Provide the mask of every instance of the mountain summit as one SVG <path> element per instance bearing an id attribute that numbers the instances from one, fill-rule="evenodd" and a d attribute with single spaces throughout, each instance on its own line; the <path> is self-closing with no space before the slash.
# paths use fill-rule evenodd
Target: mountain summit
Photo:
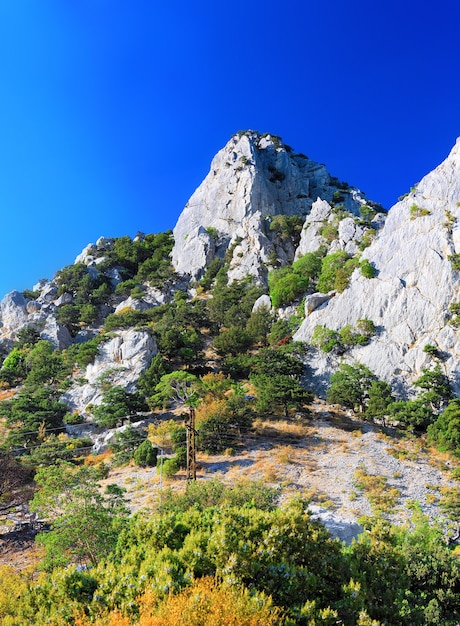
<path id="1" fill-rule="evenodd" d="M 13 348 L 19 329 L 29 326 L 61 351 L 102 334 L 106 318 L 111 314 L 110 325 L 119 324 L 119 313 L 132 310 L 150 320 L 146 311 L 173 302 L 177 291 L 190 300 L 199 285 L 212 296 L 213 280 L 221 269 L 228 284 L 250 277 L 257 285 L 274 317 L 284 321 L 298 313 L 298 306 L 305 298 L 305 318 L 293 338 L 308 344 L 307 364 L 309 384 L 322 393 L 342 360 L 364 364 L 403 395 L 423 369 L 438 363 L 450 378 L 456 392 L 460 393 L 460 222 L 460 141 L 444 162 L 422 180 L 386 214 L 382 207 L 369 199 L 360 190 L 330 175 L 325 166 L 291 150 L 278 136 L 243 130 L 232 137 L 213 159 L 209 173 L 189 200 L 172 233 L 101 240 L 86 247 L 73 266 L 60 270 L 51 281 L 42 281 L 31 291 L 9 293 L 0 304 L 0 340 L 4 354 Z M 325 352 L 315 339 L 319 332 L 348 334 L 363 324 L 367 327 L 365 340 Z M 135 376 L 120 378 L 117 384 L 133 387 L 139 374 L 147 367 L 158 347 L 148 338 L 152 329 L 142 330 L 149 354 L 136 360 Z M 83 410 L 85 404 L 98 398 L 84 386 L 73 393 L 69 406 Z M 85 372 L 88 381 L 119 357 L 100 347 L 96 360 L 99 370 Z M 127 317 L 123 332 L 117 331 L 117 342 L 131 341 L 123 354 L 135 351 Z M 276 281 L 289 289 L 289 297 L 275 298 Z"/>
<path id="2" fill-rule="evenodd" d="M 287 229 L 278 228 L 277 215 L 291 218 L 291 228 L 298 219 L 301 226 L 317 198 L 333 203 L 336 197 L 341 196 L 344 210 L 358 216 L 360 207 L 369 201 L 363 193 L 331 176 L 325 167 L 302 154 L 296 154 L 275 135 L 261 134 L 255 131 L 242 131 L 232 137 L 224 148 L 213 159 L 209 173 L 187 203 L 173 231 L 175 242 L 172 254 L 173 265 L 178 273 L 189 275 L 194 280 L 201 278 L 206 268 L 214 258 L 227 259 L 229 263 L 228 277 L 231 281 L 251 276 L 265 284 L 268 266 L 276 257 L 282 264 L 292 262 L 295 252 L 295 238 L 287 237 Z"/>

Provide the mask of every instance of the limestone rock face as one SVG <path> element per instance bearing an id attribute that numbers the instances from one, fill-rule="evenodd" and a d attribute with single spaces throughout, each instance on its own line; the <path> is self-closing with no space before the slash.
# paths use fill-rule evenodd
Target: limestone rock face
<path id="1" fill-rule="evenodd" d="M 309 343 L 314 329 L 318 325 L 337 330 L 348 324 L 355 325 L 359 319 L 368 318 L 374 322 L 377 332 L 368 346 L 353 348 L 348 357 L 366 365 L 378 375 L 400 389 L 404 388 L 404 382 L 419 376 L 422 368 L 430 365 L 430 357 L 422 350 L 426 344 L 433 344 L 446 355 L 445 370 L 451 377 L 457 392 L 460 391 L 460 331 L 448 322 L 452 315 L 449 310 L 449 304 L 460 302 L 460 274 L 454 268 L 455 255 L 460 253 L 460 140 L 447 159 L 423 179 L 410 194 L 390 210 L 383 228 L 363 254 L 377 270 L 376 277 L 369 279 L 362 276 L 360 270 L 355 270 L 348 288 L 308 315 L 294 338 Z M 309 365 L 313 376 L 321 388 L 338 362 L 332 358 L 310 351 Z M 315 232 L 308 228 L 306 238 Z M 307 245 L 313 245 L 314 234 Z"/>
<path id="2" fill-rule="evenodd" d="M 2 336 L 10 337 L 12 333 L 24 325 L 28 318 L 27 301 L 21 293 L 17 291 L 12 291 L 4 297 L 0 303 L 0 317 L 2 326 L 1 329 Z"/>
<path id="3" fill-rule="evenodd" d="M 179 218 L 173 232 L 175 243 L 172 254 L 173 265 L 179 274 L 189 275 L 192 280 L 200 279 L 209 263 L 216 257 L 230 256 L 229 280 L 235 280 L 250 275 L 264 283 L 266 275 L 265 264 L 269 264 L 273 254 L 283 262 L 292 261 L 295 252 L 290 239 L 278 236 L 273 226 L 273 219 L 278 215 L 306 217 L 309 213 L 313 203 L 319 198 L 332 203 L 337 194 L 339 181 L 332 178 L 324 166 L 315 162 L 300 154 L 295 154 L 276 137 L 249 131 L 234 136 L 212 161 L 210 172 L 190 199 Z M 348 188 L 341 198 L 344 209 L 358 215 L 360 206 L 366 202 L 364 194 L 353 188 Z"/>
<path id="4" fill-rule="evenodd" d="M 82 385 L 76 385 L 63 395 L 62 400 L 73 410 L 84 412 L 88 404 L 97 404 L 101 402 L 103 391 L 103 382 L 121 386 L 129 391 L 133 390 L 138 377 L 149 365 L 152 359 L 158 352 L 155 340 L 148 331 L 130 329 L 118 332 L 113 338 L 99 346 L 98 353 L 94 362 L 87 367 L 82 377 L 87 381 Z"/>

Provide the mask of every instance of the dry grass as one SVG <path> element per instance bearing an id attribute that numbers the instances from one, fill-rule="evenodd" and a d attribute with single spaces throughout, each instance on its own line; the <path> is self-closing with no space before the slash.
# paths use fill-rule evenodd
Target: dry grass
<path id="1" fill-rule="evenodd" d="M 390 513 L 397 504 L 401 493 L 396 487 L 388 487 L 387 482 L 387 477 L 368 473 L 365 467 L 361 465 L 356 469 L 354 474 L 355 478 L 355 484 L 356 488 L 364 492 L 370 503 L 375 513 Z"/>
<path id="2" fill-rule="evenodd" d="M 276 421 L 257 419 L 253 425 L 253 433 L 258 437 L 271 440 L 275 440 L 278 443 L 291 444 L 295 445 L 301 443 L 301 440 L 311 436 L 313 431 L 311 427 L 299 421 L 292 421 L 286 420 Z"/>

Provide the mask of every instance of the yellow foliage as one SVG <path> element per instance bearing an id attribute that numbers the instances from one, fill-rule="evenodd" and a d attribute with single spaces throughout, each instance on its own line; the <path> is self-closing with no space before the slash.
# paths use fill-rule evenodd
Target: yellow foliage
<path id="1" fill-rule="evenodd" d="M 7 566 L 0 566 L 0 623 L 3 625 L 17 624 L 15 618 L 18 599 L 26 589 L 27 585 L 27 575 L 17 572 L 14 568 Z"/>
<path id="2" fill-rule="evenodd" d="M 171 431 L 177 423 L 173 420 L 166 420 L 168 421 L 163 421 L 159 424 L 149 424 L 148 431 L 148 438 L 151 442 L 162 448 L 170 449 L 172 445 L 171 440 Z"/>
<path id="3" fill-rule="evenodd" d="M 205 401 L 196 409 L 195 417 L 196 423 L 198 425 L 203 421 L 210 416 L 224 415 L 227 408 L 227 403 L 225 399 L 215 399 L 211 400 Z"/>
<path id="4" fill-rule="evenodd" d="M 146 592 L 140 599 L 140 620 L 136 626 L 272 626 L 281 622 L 281 615 L 278 608 L 273 607 L 271 600 L 264 595 L 251 596 L 248 590 L 242 590 L 226 585 L 218 583 L 209 576 L 196 581 L 193 585 L 174 595 L 169 595 L 162 600 L 158 601 L 153 592 Z"/>

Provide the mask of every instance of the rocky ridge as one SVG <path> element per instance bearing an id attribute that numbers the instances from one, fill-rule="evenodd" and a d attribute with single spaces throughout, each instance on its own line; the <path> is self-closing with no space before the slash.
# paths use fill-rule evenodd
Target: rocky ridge
<path id="1" fill-rule="evenodd" d="M 324 220 L 328 220 L 336 198 L 340 198 L 341 207 L 349 215 L 359 216 L 359 209 L 369 201 L 361 191 L 331 176 L 325 167 L 302 154 L 296 154 L 277 137 L 272 135 L 261 135 L 253 130 L 236 134 L 213 159 L 209 173 L 191 197 L 180 216 L 173 231 L 175 242 L 172 254 L 173 265 L 179 274 L 186 274 L 193 280 L 199 279 L 214 258 L 227 258 L 229 262 L 228 276 L 231 281 L 251 276 L 265 284 L 268 265 L 272 265 L 274 257 L 283 264 L 293 261 L 296 251 L 291 238 L 278 236 L 272 222 L 277 215 L 296 216 L 303 222 L 318 199 L 323 200 Z M 350 245 L 350 235 L 346 234 L 346 244 Z"/>
<path id="2" fill-rule="evenodd" d="M 341 250 L 368 260 L 377 275 L 370 280 L 355 269 L 348 287 L 341 293 L 306 293 L 305 318 L 294 339 L 309 343 L 316 325 L 337 330 L 365 318 L 373 321 L 377 332 L 368 345 L 353 348 L 345 355 L 326 354 L 310 348 L 306 361 L 309 377 L 318 393 L 324 393 L 330 375 L 337 367 L 340 359 L 362 362 L 401 393 L 407 392 L 407 383 L 432 362 L 423 347 L 433 345 L 443 357 L 443 368 L 451 378 L 457 394 L 460 390 L 460 347 L 455 317 L 449 308 L 459 302 L 458 277 L 460 246 L 460 142 L 456 145 L 446 160 L 425 178 L 386 215 L 359 190 L 330 175 L 325 166 L 294 152 L 276 136 L 246 130 L 235 135 L 213 159 L 209 173 L 187 203 L 174 228 L 174 244 L 171 257 L 177 276 L 162 287 L 144 284 L 142 297 L 111 297 L 99 309 L 99 319 L 72 335 L 66 325 L 58 322 L 58 310 L 73 301 L 72 294 L 59 292 L 55 279 L 38 283 L 33 289 L 34 294 L 11 292 L 0 303 L 0 341 L 6 349 L 12 346 L 18 330 L 30 325 L 39 330 L 40 336 L 62 350 L 74 343 L 84 342 L 99 333 L 106 315 L 127 309 L 145 310 L 170 301 L 176 289 L 187 291 L 202 276 L 215 260 L 226 261 L 229 281 L 251 276 L 265 286 L 268 270 L 291 262 L 324 246 L 329 253 Z M 94 391 L 94 380 L 117 363 L 118 383 L 132 388 L 138 375 L 146 368 L 156 349 L 153 340 L 135 333 L 131 339 L 116 332 L 113 345 L 120 343 L 126 346 L 116 358 L 111 352 L 112 343 L 101 345 L 97 365 L 78 375 L 88 382 L 64 396 L 73 410 L 84 411 L 85 403 L 97 403 L 100 395 Z M 96 243 L 87 245 L 74 262 L 86 266 L 90 276 L 96 277 L 103 271 L 114 287 L 123 280 L 123 268 L 114 265 L 106 267 L 114 246 L 114 239 L 100 238 Z M 280 217 L 295 218 L 301 228 L 289 230 L 289 223 L 276 221 Z M 136 351 L 138 355 L 136 367 L 123 355 Z M 277 313 L 289 317 L 289 309 Z"/>
<path id="3" fill-rule="evenodd" d="M 295 336 L 296 340 L 309 342 L 317 325 L 337 330 L 364 317 L 374 322 L 377 332 L 368 345 L 353 348 L 345 358 L 351 361 L 355 360 L 365 364 L 381 378 L 391 382 L 394 388 L 403 391 L 409 381 L 421 373 L 422 368 L 430 366 L 431 358 L 423 349 L 427 344 L 435 346 L 441 355 L 445 372 L 450 376 L 457 394 L 460 392 L 460 343 L 455 317 L 450 310 L 451 305 L 460 301 L 457 255 L 460 251 L 460 141 L 457 142 L 448 158 L 432 172 L 425 176 L 416 187 L 390 210 L 384 226 L 363 255 L 376 270 L 376 276 L 369 280 L 356 270 L 353 274 L 348 288 L 326 301 L 314 311 L 306 311 L 306 318 Z M 319 388 L 323 388 L 331 371 L 337 367 L 338 359 L 314 350 L 310 352 L 308 364 Z M 311 237 L 308 246 L 303 246 L 302 251 L 310 251 L 319 244 Z"/>

